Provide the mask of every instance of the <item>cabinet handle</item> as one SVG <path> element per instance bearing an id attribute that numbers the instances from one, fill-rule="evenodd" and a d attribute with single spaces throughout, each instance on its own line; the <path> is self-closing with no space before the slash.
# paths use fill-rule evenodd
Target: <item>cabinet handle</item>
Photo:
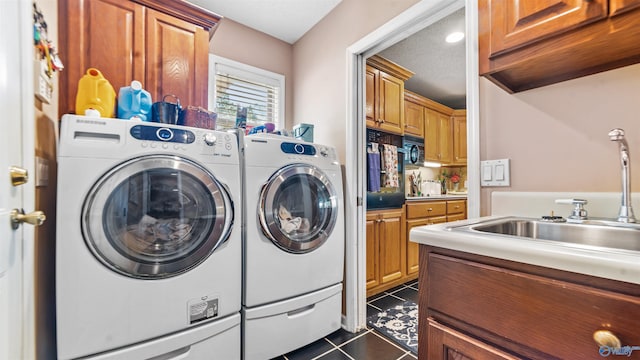
<path id="1" fill-rule="evenodd" d="M 606 346 L 612 348 L 621 348 L 621 343 L 617 336 L 612 333 L 611 331 L 607 330 L 598 330 L 593 333 L 593 338 L 597 344 L 601 347 Z"/>
<path id="2" fill-rule="evenodd" d="M 428 208 L 427 211 L 430 212 L 434 210 L 432 208 Z"/>
<path id="3" fill-rule="evenodd" d="M 455 209 L 459 209 L 460 207 L 461 206 L 457 205 L 456 204 Z"/>
<path id="4" fill-rule="evenodd" d="M 383 123 L 385 122 L 384 119 L 378 119 L 378 123 L 382 124 Z"/>

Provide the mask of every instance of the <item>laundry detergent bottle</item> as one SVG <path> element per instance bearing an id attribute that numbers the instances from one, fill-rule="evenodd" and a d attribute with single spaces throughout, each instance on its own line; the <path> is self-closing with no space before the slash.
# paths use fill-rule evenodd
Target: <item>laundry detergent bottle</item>
<path id="1" fill-rule="evenodd" d="M 93 68 L 89 68 L 84 76 L 79 80 L 78 89 L 76 96 L 76 106 L 75 110 L 77 115 L 84 115 L 87 110 L 95 110 L 99 112 L 101 117 L 111 118 L 115 116 L 116 94 L 114 88 L 98 69 Z"/>
<path id="2" fill-rule="evenodd" d="M 152 99 L 150 93 L 142 88 L 142 85 L 139 81 L 135 80 L 131 82 L 130 86 L 122 87 L 120 88 L 118 96 L 118 107 L 117 105 L 118 112 L 117 117 L 121 119 L 127 119 L 127 120 L 136 118 L 143 121 L 150 121 L 150 113 L 152 105 Z"/>

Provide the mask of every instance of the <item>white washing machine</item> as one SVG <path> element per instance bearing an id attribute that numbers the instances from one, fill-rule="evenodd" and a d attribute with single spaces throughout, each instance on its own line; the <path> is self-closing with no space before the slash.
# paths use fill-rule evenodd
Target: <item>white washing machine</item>
<path id="1" fill-rule="evenodd" d="M 271 134 L 257 134 L 244 137 L 245 214 L 243 296 L 243 358 L 247 360 L 272 358 L 310 343 L 340 328 L 341 324 L 342 286 L 345 247 L 342 174 L 334 148 Z"/>
<path id="2" fill-rule="evenodd" d="M 241 168 L 236 134 L 202 129 L 123 120 L 65 115 L 62 120 L 58 158 L 56 273 L 57 350 L 59 358 L 132 359 L 162 358 L 199 359 L 240 359 L 241 261 Z"/>

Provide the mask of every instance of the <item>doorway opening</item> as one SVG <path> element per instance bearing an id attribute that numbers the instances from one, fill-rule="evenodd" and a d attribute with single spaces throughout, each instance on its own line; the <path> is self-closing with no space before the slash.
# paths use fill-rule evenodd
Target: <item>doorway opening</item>
<path id="1" fill-rule="evenodd" d="M 349 331 L 357 331 L 366 327 L 366 150 L 365 101 L 365 71 L 367 58 L 412 35 L 464 7 L 466 11 L 465 22 L 466 26 L 466 77 L 467 139 L 468 217 L 478 217 L 480 193 L 479 182 L 478 71 L 477 56 L 477 4 L 470 0 L 422 0 L 401 14 L 348 48 L 348 95 L 347 146 L 345 173 L 347 184 L 347 198 L 354 196 L 358 199 L 357 204 L 346 203 L 347 228 L 346 233 L 347 244 L 346 253 L 346 315 L 344 321 L 344 328 Z"/>

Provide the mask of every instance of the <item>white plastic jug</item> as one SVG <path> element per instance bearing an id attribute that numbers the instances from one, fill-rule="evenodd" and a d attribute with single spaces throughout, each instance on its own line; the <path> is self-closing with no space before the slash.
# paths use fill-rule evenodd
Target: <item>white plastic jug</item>
<path id="1" fill-rule="evenodd" d="M 123 87 L 120 88 L 118 98 L 118 113 L 117 117 L 121 119 L 127 119 L 137 118 L 143 121 L 150 121 L 149 115 L 152 105 L 152 101 L 150 93 L 142 88 L 142 84 L 138 80 L 133 80 L 129 86 Z"/>

